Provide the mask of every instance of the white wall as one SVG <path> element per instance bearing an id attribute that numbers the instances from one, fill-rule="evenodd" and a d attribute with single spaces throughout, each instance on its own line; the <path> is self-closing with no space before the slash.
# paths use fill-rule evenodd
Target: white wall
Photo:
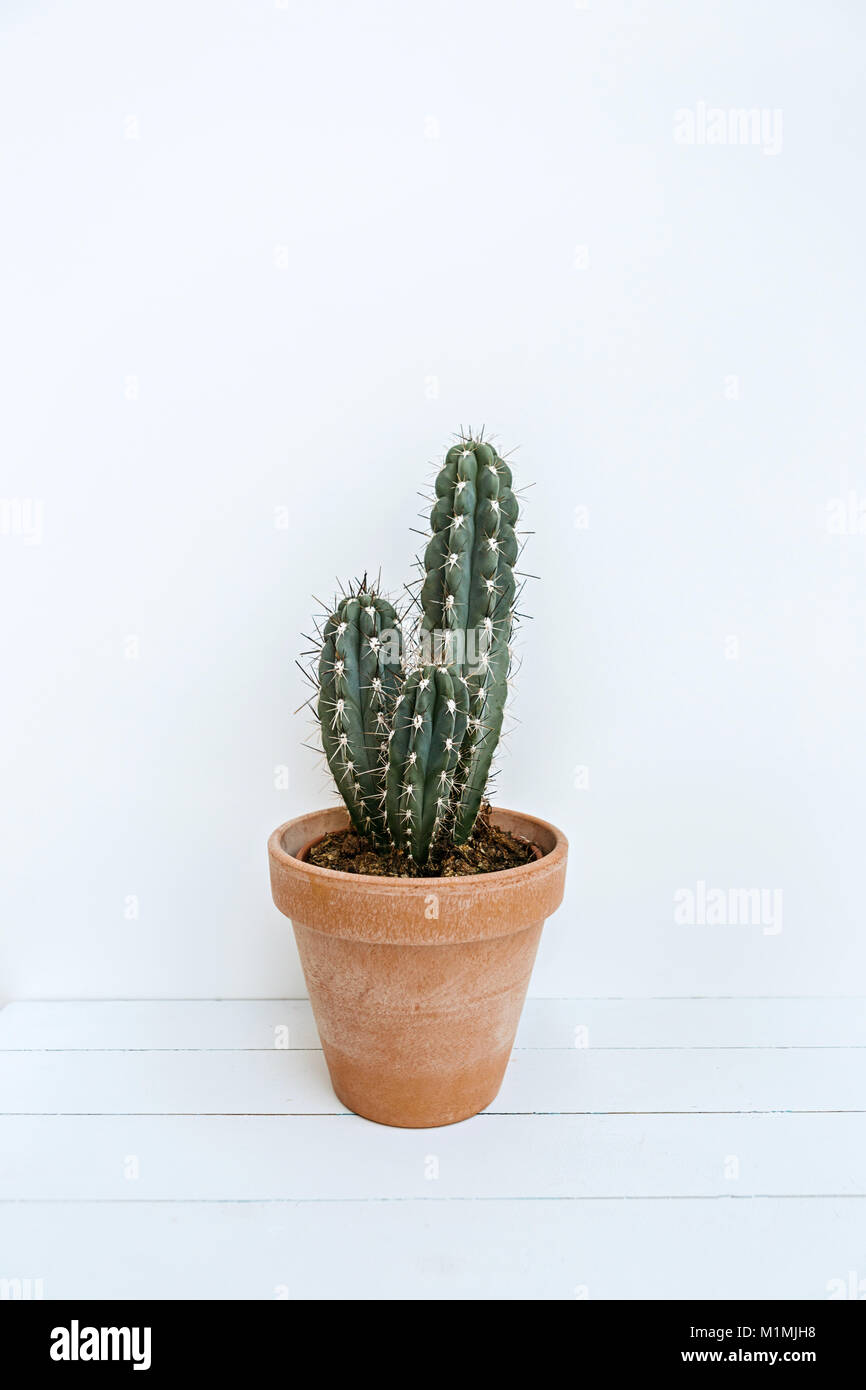
<path id="1" fill-rule="evenodd" d="M 273 996 L 303 991 L 293 945 L 269 898 L 265 842 L 273 825 L 328 798 L 294 709 L 304 696 L 293 663 L 316 593 L 369 564 L 396 586 L 407 576 L 418 488 L 459 422 L 487 422 L 529 483 L 533 614 L 499 800 L 557 821 L 573 841 L 569 899 L 546 933 L 532 988 L 539 994 L 852 993 L 862 990 L 866 535 L 833 533 L 828 502 L 852 490 L 864 502 L 863 330 L 864 12 L 855 4 L 575 3 L 221 0 L 81 0 L 75 5 L 8 2 L 0 63 L 3 497 L 42 503 L 42 537 L 8 508 L 2 537 L 2 996 Z M 783 889 L 783 928 L 676 925 L 674 892 L 697 885 Z M 764 144 L 686 145 L 675 139 L 676 111 L 766 107 Z M 290 532 L 273 525 L 281 504 L 295 513 Z M 274 788 L 276 766 L 291 768 L 290 789 Z"/>

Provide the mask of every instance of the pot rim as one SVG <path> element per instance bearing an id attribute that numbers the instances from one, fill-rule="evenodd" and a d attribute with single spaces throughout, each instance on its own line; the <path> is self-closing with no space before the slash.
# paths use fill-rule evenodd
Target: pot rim
<path id="1" fill-rule="evenodd" d="M 499 817 L 513 818 L 539 828 L 554 842 L 547 852 L 534 840 L 529 841 L 542 851 L 539 857 L 527 863 L 489 872 L 449 877 L 432 876 L 405 877 L 394 875 L 358 874 L 316 865 L 289 853 L 283 846 L 283 837 L 290 828 L 305 820 L 343 811 L 341 807 L 333 806 L 291 818 L 273 831 L 268 840 L 268 848 L 271 858 L 288 869 L 310 875 L 312 880 L 358 888 L 384 888 L 413 889 L 442 892 L 466 892 L 468 885 L 481 883 L 502 884 L 508 879 L 524 879 L 540 872 L 547 873 L 567 858 L 568 842 L 563 832 L 551 823 L 530 814 L 492 805 L 491 812 L 495 822 Z M 304 841 L 304 848 L 309 849 L 322 835 Z M 350 822 L 346 811 L 345 822 L 347 829 Z"/>

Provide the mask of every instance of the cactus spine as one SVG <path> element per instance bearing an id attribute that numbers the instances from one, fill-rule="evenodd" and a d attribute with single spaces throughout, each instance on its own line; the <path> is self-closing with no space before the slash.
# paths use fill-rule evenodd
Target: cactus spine
<path id="1" fill-rule="evenodd" d="M 492 757 L 500 737 L 508 686 L 515 586 L 513 567 L 519 551 L 514 530 L 519 510 L 512 488 L 512 471 L 490 443 L 465 437 L 449 450 L 435 483 L 436 499 L 430 518 L 433 533 L 424 555 L 425 576 L 421 592 L 422 630 L 454 679 L 467 689 L 468 718 L 453 786 L 453 838 L 459 845 L 470 837 L 487 783 Z"/>
<path id="2" fill-rule="evenodd" d="M 388 838 L 384 806 L 384 780 L 391 714 L 402 677 L 402 646 L 399 620 L 393 605 L 365 586 L 341 599 L 325 623 L 318 667 L 319 694 L 317 712 L 326 760 L 358 833 L 380 840 Z"/>
<path id="3" fill-rule="evenodd" d="M 418 668 L 407 677 L 403 690 L 397 698 L 389 747 L 385 797 L 388 829 L 395 844 L 406 848 L 417 865 L 423 865 L 448 815 L 454 777 L 468 719 L 468 694 L 464 683 L 446 669 L 427 664 Z"/>

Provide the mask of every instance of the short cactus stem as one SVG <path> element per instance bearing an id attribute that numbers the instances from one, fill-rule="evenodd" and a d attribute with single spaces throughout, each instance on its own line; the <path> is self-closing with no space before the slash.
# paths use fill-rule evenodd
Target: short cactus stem
<path id="1" fill-rule="evenodd" d="M 402 639 L 398 614 L 388 601 L 365 587 L 341 600 L 326 621 L 318 666 L 319 696 L 317 710 L 324 751 L 331 772 L 357 832 L 381 841 L 388 838 L 384 806 L 384 783 L 391 713 L 402 678 Z"/>

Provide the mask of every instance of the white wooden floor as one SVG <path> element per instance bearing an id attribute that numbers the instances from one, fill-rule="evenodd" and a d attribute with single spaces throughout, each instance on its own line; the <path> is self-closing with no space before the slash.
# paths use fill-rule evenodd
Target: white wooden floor
<path id="1" fill-rule="evenodd" d="M 863 999 L 529 1000 L 504 1087 L 490 1111 L 457 1126 L 424 1132 L 383 1128 L 346 1113 L 332 1092 L 306 1001 L 15 1003 L 0 1012 L 0 1279 L 41 1280 L 45 1297 L 196 1298 L 824 1298 L 866 1292 L 866 1011 Z"/>

